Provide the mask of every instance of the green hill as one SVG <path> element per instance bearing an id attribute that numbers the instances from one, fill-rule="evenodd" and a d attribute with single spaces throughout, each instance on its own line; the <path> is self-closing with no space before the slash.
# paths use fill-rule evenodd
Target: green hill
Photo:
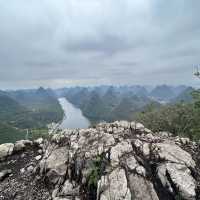
<path id="1" fill-rule="evenodd" d="M 154 97 L 155 99 L 162 100 L 167 100 L 167 101 L 175 97 L 175 95 L 171 87 L 166 85 L 160 85 L 162 86 L 157 86 L 151 91 L 150 96 Z"/>
<path id="2" fill-rule="evenodd" d="M 16 119 L 16 116 L 21 115 L 21 113 L 28 112 L 28 110 L 24 107 L 21 105 L 16 101 L 5 94 L 1 93 L 0 96 L 0 120 L 7 121 L 11 121 Z"/>
<path id="3" fill-rule="evenodd" d="M 14 91 L 9 93 L 10 97 L 11 97 L 21 105 L 23 106 L 31 112 L 30 116 L 37 122 L 37 126 L 42 127 L 46 126 L 47 123 L 56 122 L 62 120 L 64 114 L 62 109 L 57 99 L 52 90 L 48 90 L 41 87 L 39 89 L 35 90 L 26 90 Z"/>
<path id="4" fill-rule="evenodd" d="M 63 111 L 54 93 L 50 90 L 46 90 L 42 88 L 37 89 L 39 90 L 30 90 L 8 91 L 6 92 L 0 91 L 0 142 L 12 142 L 18 139 L 24 139 L 25 129 L 35 130 L 35 132 L 42 130 L 47 129 L 47 124 L 54 122 L 58 122 L 62 120 L 63 116 Z"/>
<path id="5" fill-rule="evenodd" d="M 12 142 L 16 142 L 14 141 L 20 140 L 25 138 L 26 132 L 25 130 L 19 129 L 5 123 L 0 122 L 0 144 L 3 143 Z"/>
<path id="6" fill-rule="evenodd" d="M 86 88 L 78 89 L 77 88 L 69 90 L 65 93 L 65 97 L 73 104 L 80 108 L 85 116 L 93 123 L 101 121 L 105 121 L 110 122 L 114 120 L 129 120 L 133 117 L 134 113 L 140 111 L 143 107 L 152 102 L 152 100 L 146 96 L 144 94 L 143 90 L 138 90 L 142 92 L 142 95 L 134 95 L 134 92 L 130 90 L 125 91 L 121 91 L 121 88 L 118 88 L 110 86 L 104 94 L 104 95 L 95 89 L 90 91 Z"/>
<path id="7" fill-rule="evenodd" d="M 143 110 L 144 107 L 153 102 L 149 98 L 145 97 L 141 97 L 134 95 L 133 96 L 125 97 L 120 101 L 119 106 L 118 104 L 112 112 L 111 115 L 111 119 L 114 120 L 132 120 L 134 115 L 138 112 L 142 110 Z"/>
<path id="8" fill-rule="evenodd" d="M 98 94 L 99 93 L 93 92 L 92 91 L 90 99 L 84 105 L 83 104 L 81 108 L 84 115 L 93 122 L 104 120 L 105 120 L 107 113 L 109 112 L 107 108 L 105 103 Z"/>
<path id="9" fill-rule="evenodd" d="M 189 87 L 187 88 L 181 92 L 178 96 L 171 101 L 172 103 L 183 102 L 188 102 L 188 103 L 193 101 L 192 92 L 195 90 L 191 87 Z"/>

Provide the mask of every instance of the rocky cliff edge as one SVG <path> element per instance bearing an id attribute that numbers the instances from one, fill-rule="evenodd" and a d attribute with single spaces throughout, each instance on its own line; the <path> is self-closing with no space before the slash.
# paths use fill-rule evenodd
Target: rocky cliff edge
<path id="1" fill-rule="evenodd" d="M 154 133 L 150 130 L 146 129 L 142 124 L 133 122 L 118 121 L 113 123 L 102 123 L 93 128 L 84 129 L 64 130 L 57 134 L 52 135 L 47 139 L 38 139 L 34 141 L 24 140 L 19 141 L 14 144 L 10 143 L 0 145 L 0 200 L 9 200 L 13 199 L 34 200 L 44 199 L 61 200 L 142 200 L 194 200 L 200 199 L 200 190 L 199 186 L 200 180 L 200 148 L 199 144 L 191 141 L 187 138 L 173 137 L 170 133 L 164 132 Z"/>

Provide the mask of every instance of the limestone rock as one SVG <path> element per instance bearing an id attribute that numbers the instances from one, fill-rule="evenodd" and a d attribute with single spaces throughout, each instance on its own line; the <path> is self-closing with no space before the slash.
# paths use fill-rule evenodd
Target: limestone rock
<path id="1" fill-rule="evenodd" d="M 119 159 L 123 154 L 131 152 L 133 150 L 131 144 L 132 143 L 128 140 L 126 140 L 124 141 L 119 143 L 115 146 L 111 148 L 111 153 L 110 151 L 111 157 L 110 155 L 111 163 L 114 166 L 119 164 Z"/>
<path id="2" fill-rule="evenodd" d="M 47 174 L 48 177 L 50 182 L 56 183 L 60 177 L 64 177 L 67 169 L 67 162 L 69 157 L 68 153 L 68 149 L 65 147 L 61 147 L 59 148 L 53 149 L 49 152 L 48 153 L 47 158 L 44 157 L 40 162 L 40 165 L 41 173 L 45 172 L 49 172 Z"/>
<path id="3" fill-rule="evenodd" d="M 0 147 L 0 160 L 6 159 L 5 158 L 13 153 L 14 145 L 15 144 L 9 143 L 4 143 L 6 144 L 1 144 Z"/>
<path id="4" fill-rule="evenodd" d="M 118 123 L 117 121 L 118 128 L 120 126 L 125 129 L 131 128 L 130 127 L 130 123 L 126 121 L 119 121 Z"/>
<path id="5" fill-rule="evenodd" d="M 21 167 L 20 172 L 22 175 L 25 171 L 25 169 L 23 168 L 22 169 Z"/>
<path id="6" fill-rule="evenodd" d="M 176 190 L 177 190 L 182 198 L 186 200 L 195 200 L 196 192 L 195 194 L 196 183 L 194 179 L 191 175 L 191 173 L 189 169 L 185 166 L 181 164 L 171 163 L 167 163 L 162 165 L 158 168 L 158 175 L 163 185 L 163 186 L 167 186 L 170 190 L 170 192 L 176 192 Z M 173 182 L 173 185 L 170 184 L 170 182 Z M 168 173 L 168 177 L 167 175 Z M 170 180 L 169 178 L 170 176 Z"/>
<path id="7" fill-rule="evenodd" d="M 131 174 L 130 175 L 129 173 L 128 178 L 130 185 L 130 190 L 132 195 L 132 199 L 137 200 L 159 200 L 159 199 L 152 183 L 144 178 L 136 174 L 137 175 Z"/>
<path id="8" fill-rule="evenodd" d="M 1 181 L 8 175 L 12 173 L 12 170 L 8 169 L 1 171 L 0 174 L 0 181 Z"/>
<path id="9" fill-rule="evenodd" d="M 185 145 L 190 143 L 190 139 L 188 138 L 180 138 L 181 143 Z"/>
<path id="10" fill-rule="evenodd" d="M 137 152 L 147 158 L 149 158 L 151 149 L 150 148 L 150 143 L 144 142 L 142 140 L 136 139 L 134 140 L 133 140 L 132 144 L 134 148 L 135 148 Z"/>
<path id="11" fill-rule="evenodd" d="M 70 196 L 74 197 L 79 195 L 79 188 L 77 187 L 73 187 L 72 183 L 68 182 L 70 181 L 69 180 L 65 181 L 65 182 L 63 186 L 60 193 L 61 196 Z"/>
<path id="12" fill-rule="evenodd" d="M 182 164 L 192 168 L 195 168 L 195 164 L 196 165 L 190 154 L 182 149 L 178 146 L 173 143 L 156 143 L 158 144 L 153 144 L 152 147 L 154 155 L 158 157 L 159 159 L 164 160 L 169 162 L 173 162 Z"/>
<path id="13" fill-rule="evenodd" d="M 135 122 L 131 122 L 130 126 L 132 130 L 137 130 L 143 132 L 145 131 L 145 128 L 143 124 Z"/>
<path id="14" fill-rule="evenodd" d="M 173 200 L 179 197 L 186 200 L 193 200 L 200 199 L 200 178 L 199 161 L 200 151 L 199 144 L 188 140 L 187 138 L 174 137 L 167 133 L 155 133 L 145 128 L 142 124 L 134 122 L 118 121 L 111 123 L 102 123 L 93 128 L 81 129 L 67 129 L 46 139 L 39 139 L 34 141 L 34 145 L 27 146 L 26 141 L 19 141 L 14 144 L 6 144 L 0 145 L 0 159 L 2 159 L 0 166 L 0 171 L 11 169 L 13 173 L 0 182 L 0 198 L 9 199 L 26 199 L 27 190 L 32 193 L 36 192 L 36 195 L 30 196 L 29 200 L 44 200 L 48 199 L 59 200 L 74 200 L 86 199 L 109 200 Z M 8 194 L 15 194 L 16 190 L 18 197 L 11 196 L 7 197 Z"/>
<path id="15" fill-rule="evenodd" d="M 41 159 L 43 157 L 40 155 L 36 156 L 35 158 L 37 161 Z"/>
<path id="16" fill-rule="evenodd" d="M 31 165 L 27 167 L 27 172 L 30 173 L 34 170 L 34 167 Z"/>
<path id="17" fill-rule="evenodd" d="M 43 138 L 39 138 L 35 140 L 34 139 L 34 144 L 39 145 L 41 145 L 43 143 L 44 139 Z"/>
<path id="18" fill-rule="evenodd" d="M 128 168 L 128 169 L 133 171 L 139 164 L 138 163 L 134 156 L 127 156 L 129 157 L 125 158 L 126 165 Z"/>
<path id="19" fill-rule="evenodd" d="M 112 199 L 125 200 L 131 200 L 131 194 L 129 189 L 128 186 L 126 177 L 125 172 L 123 169 L 117 168 L 111 172 L 112 173 L 107 176 L 105 176 L 101 177 L 101 179 L 98 183 L 98 195 L 100 200 L 108 200 Z"/>
<path id="20" fill-rule="evenodd" d="M 32 145 L 32 141 L 28 140 L 19 140 L 21 141 L 17 141 L 14 145 L 14 151 L 20 151 L 24 149 L 27 145 Z"/>

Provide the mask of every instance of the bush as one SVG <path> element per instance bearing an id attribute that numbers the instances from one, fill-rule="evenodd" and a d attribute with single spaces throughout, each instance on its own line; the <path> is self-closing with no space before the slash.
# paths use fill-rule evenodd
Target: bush
<path id="1" fill-rule="evenodd" d="M 195 140 L 200 138 L 200 126 L 199 122 L 200 118 L 200 106 L 198 110 L 196 107 L 196 103 L 177 103 L 179 104 L 162 106 L 162 107 L 158 109 L 154 108 L 149 108 L 143 112 L 138 114 L 136 119 L 141 122 L 147 127 L 153 131 L 155 132 L 162 131 L 168 131 L 175 135 L 185 136 Z"/>

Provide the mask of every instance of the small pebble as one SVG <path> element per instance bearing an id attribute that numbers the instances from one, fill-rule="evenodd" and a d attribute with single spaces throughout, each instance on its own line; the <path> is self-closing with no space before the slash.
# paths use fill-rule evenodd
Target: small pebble
<path id="1" fill-rule="evenodd" d="M 40 148 L 38 151 L 39 154 L 42 154 L 43 152 Z"/>
<path id="2" fill-rule="evenodd" d="M 30 174 L 33 170 L 34 169 L 32 165 L 30 165 L 27 169 L 27 170 Z"/>
<path id="3" fill-rule="evenodd" d="M 25 156 L 24 152 L 22 155 L 21 153 L 21 158 L 24 158 Z"/>
<path id="4" fill-rule="evenodd" d="M 23 169 L 22 167 L 20 170 L 20 174 L 21 172 L 23 174 L 25 171 L 24 167 Z"/>
<path id="5" fill-rule="evenodd" d="M 34 158 L 38 161 L 39 161 L 42 157 L 43 156 L 39 155 Z"/>
<path id="6" fill-rule="evenodd" d="M 5 177 L 11 174 L 12 170 L 8 169 L 9 170 L 4 170 L 0 172 L 0 181 L 3 181 Z"/>

